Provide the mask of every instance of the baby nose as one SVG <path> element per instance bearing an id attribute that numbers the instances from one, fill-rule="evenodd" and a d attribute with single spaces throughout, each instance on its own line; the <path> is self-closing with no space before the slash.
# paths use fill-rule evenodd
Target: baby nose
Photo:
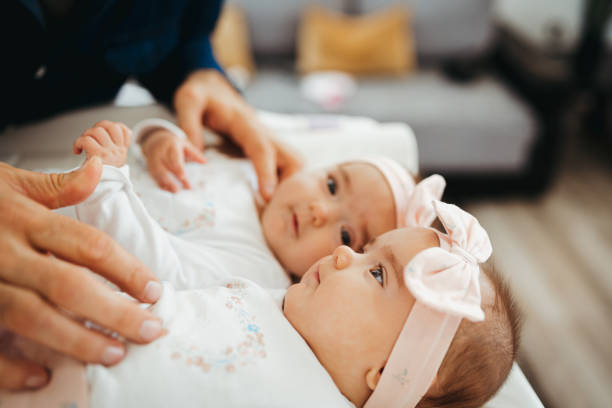
<path id="1" fill-rule="evenodd" d="M 311 213 L 313 225 L 316 227 L 319 227 L 323 225 L 327 222 L 329 216 L 329 212 L 328 208 L 324 203 L 320 202 L 313 202 L 309 205 Z"/>
<path id="2" fill-rule="evenodd" d="M 332 256 L 335 268 L 340 270 L 346 268 L 351 264 L 353 257 L 353 252 L 351 248 L 347 246 L 343 245 L 338 247 L 333 251 Z"/>

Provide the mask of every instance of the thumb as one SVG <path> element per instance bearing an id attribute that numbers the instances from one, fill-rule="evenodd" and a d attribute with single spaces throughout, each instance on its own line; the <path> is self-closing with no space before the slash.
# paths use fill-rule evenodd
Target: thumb
<path id="1" fill-rule="evenodd" d="M 102 163 L 99 157 L 94 156 L 83 164 L 80 168 L 68 173 L 55 173 L 47 174 L 27 171 L 23 171 L 19 178 L 19 185 L 23 193 L 30 198 L 52 209 L 76 204 L 84 200 L 93 192 L 97 185 L 102 173 Z"/>

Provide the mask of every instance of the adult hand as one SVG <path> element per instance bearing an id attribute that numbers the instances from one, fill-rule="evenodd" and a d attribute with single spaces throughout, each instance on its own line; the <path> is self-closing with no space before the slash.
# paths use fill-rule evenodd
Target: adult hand
<path id="1" fill-rule="evenodd" d="M 68 316 L 89 320 L 118 333 L 128 340 L 140 343 L 150 342 L 162 334 L 161 321 L 150 312 L 143 310 L 134 303 L 120 296 L 84 268 L 88 268 L 115 283 L 123 290 L 142 302 L 154 302 L 160 297 L 161 287 L 154 276 L 141 262 L 121 248 L 108 236 L 92 227 L 53 212 L 48 209 L 75 204 L 89 196 L 96 186 L 101 175 L 102 165 L 99 158 L 94 157 L 78 170 L 67 174 L 42 174 L 14 168 L 0 162 L 0 327 L 83 361 L 108 365 L 118 363 L 126 352 L 120 341 L 86 328 Z M 43 367 L 28 361 L 10 358 L 0 351 L 0 388 L 7 389 L 34 388 L 44 385 L 48 380 L 48 374 Z"/>
<path id="2" fill-rule="evenodd" d="M 205 148 L 202 133 L 204 124 L 215 131 L 227 135 L 242 148 L 245 154 L 252 162 L 258 177 L 260 193 L 264 199 L 269 200 L 275 189 L 279 179 L 288 176 L 301 168 L 302 163 L 298 156 L 273 138 L 269 129 L 259 121 L 254 111 L 218 71 L 211 69 L 194 71 L 175 92 L 174 105 L 177 113 L 179 126 L 185 131 L 190 141 L 200 149 Z"/>

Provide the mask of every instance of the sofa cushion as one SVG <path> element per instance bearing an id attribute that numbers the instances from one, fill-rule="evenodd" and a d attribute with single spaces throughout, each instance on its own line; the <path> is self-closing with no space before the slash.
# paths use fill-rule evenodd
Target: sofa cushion
<path id="1" fill-rule="evenodd" d="M 415 67 L 413 41 L 409 36 L 409 19 L 403 7 L 393 7 L 376 12 L 357 16 L 348 15 L 332 12 L 317 6 L 313 6 L 304 11 L 298 34 L 297 63 L 298 70 L 304 73 L 323 70 L 335 70 L 357 74 L 403 74 Z"/>
<path id="2" fill-rule="evenodd" d="M 491 9 L 491 0 L 360 0 L 360 12 L 364 13 L 385 8 L 398 3 L 406 6 L 411 12 L 417 52 L 421 58 L 428 60 L 436 60 L 459 56 L 477 57 L 487 52 L 493 44 L 494 30 Z"/>
<path id="3" fill-rule="evenodd" d="M 434 70 L 400 78 L 371 78 L 359 80 L 356 94 L 336 113 L 371 117 L 382 122 L 405 122 L 413 128 L 417 139 L 422 170 L 452 173 L 471 172 L 492 172 L 515 173 L 524 170 L 538 129 L 536 118 L 527 106 L 496 79 L 486 75 L 475 81 L 459 84 L 449 80 Z M 323 113 L 322 108 L 304 99 L 299 92 L 299 79 L 290 72 L 263 67 L 245 92 L 246 99 L 257 108 L 284 113 Z"/>
<path id="4" fill-rule="evenodd" d="M 228 0 L 229 4 L 237 4 L 244 10 L 247 18 L 251 35 L 251 43 L 255 54 L 268 56 L 289 55 L 293 53 L 295 46 L 298 22 L 304 9 L 309 5 L 317 4 L 329 10 L 343 11 L 344 0 L 319 0 L 315 1 L 303 0 Z"/>
<path id="5" fill-rule="evenodd" d="M 242 9 L 236 5 L 227 4 L 222 10 L 211 39 L 215 56 L 220 65 L 226 70 L 235 67 L 240 67 L 250 73 L 255 72 L 255 65 L 253 59 L 249 37 L 248 28 L 248 23 L 245 15 Z"/>

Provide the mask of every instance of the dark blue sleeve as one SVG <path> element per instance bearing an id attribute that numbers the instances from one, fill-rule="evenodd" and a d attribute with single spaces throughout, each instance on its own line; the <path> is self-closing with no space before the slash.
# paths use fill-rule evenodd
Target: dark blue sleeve
<path id="1" fill-rule="evenodd" d="M 183 15 L 181 26 L 180 40 L 176 48 L 153 72 L 139 77 L 140 81 L 151 91 L 158 100 L 171 106 L 174 93 L 178 87 L 190 73 L 198 69 L 211 68 L 223 73 L 213 54 L 210 38 L 221 10 L 222 0 L 191 0 Z"/>

